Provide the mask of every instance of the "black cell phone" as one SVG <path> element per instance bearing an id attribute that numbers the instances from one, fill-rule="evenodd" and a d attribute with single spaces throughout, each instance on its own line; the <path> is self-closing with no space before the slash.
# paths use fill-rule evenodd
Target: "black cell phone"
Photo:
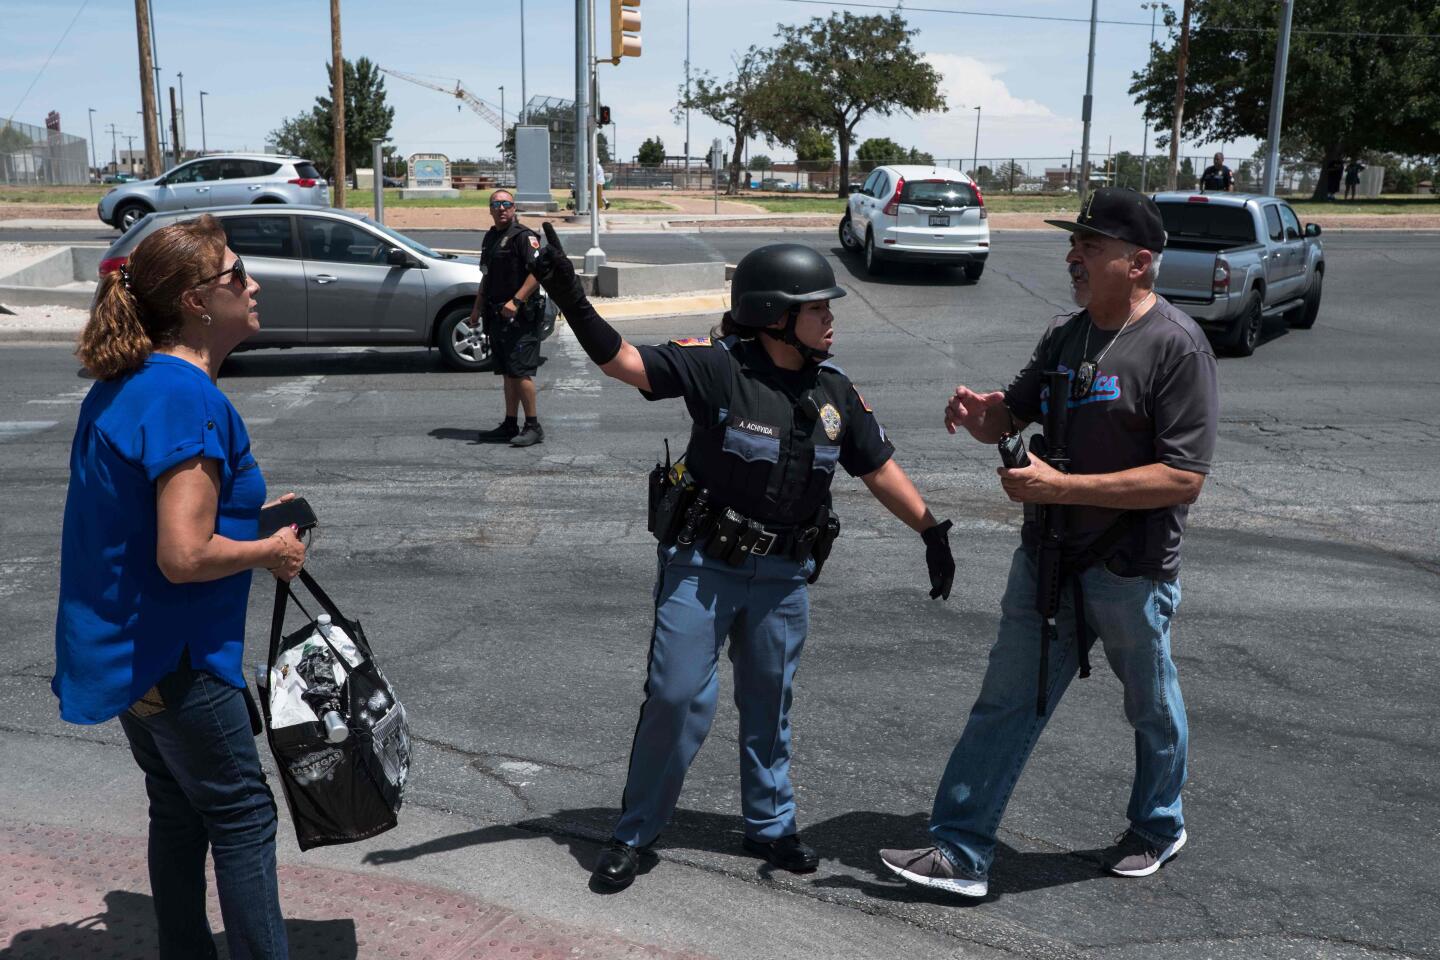
<path id="1" fill-rule="evenodd" d="M 1005 435 L 997 444 L 998 449 L 1003 465 L 1008 468 L 1014 469 L 1026 467 L 1030 463 L 1023 436 L 1019 433 L 1011 433 Z"/>
<path id="2" fill-rule="evenodd" d="M 259 518 L 259 538 L 264 538 L 272 535 L 277 531 L 292 524 L 297 526 L 301 533 L 318 525 L 318 520 L 313 510 L 305 498 L 297 498 L 289 501 L 282 502 L 261 510 Z"/>

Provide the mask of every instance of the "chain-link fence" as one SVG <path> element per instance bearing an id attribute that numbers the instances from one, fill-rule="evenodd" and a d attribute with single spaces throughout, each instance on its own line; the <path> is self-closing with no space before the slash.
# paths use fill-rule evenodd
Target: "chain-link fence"
<path id="1" fill-rule="evenodd" d="M 89 146 L 86 139 L 41 127 L 11 121 L 0 127 L 0 184 L 84 185 L 90 181 Z"/>

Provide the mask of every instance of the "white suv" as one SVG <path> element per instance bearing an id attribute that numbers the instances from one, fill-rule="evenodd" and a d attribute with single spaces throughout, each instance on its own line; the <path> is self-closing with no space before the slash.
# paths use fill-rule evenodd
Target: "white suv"
<path id="1" fill-rule="evenodd" d="M 988 216 L 979 187 L 961 171 L 946 167 L 911 165 L 878 166 L 859 189 L 852 192 L 839 227 L 840 242 L 847 250 L 863 250 L 867 272 L 877 276 L 888 260 L 960 265 L 972 283 L 981 277 L 990 247 Z"/>

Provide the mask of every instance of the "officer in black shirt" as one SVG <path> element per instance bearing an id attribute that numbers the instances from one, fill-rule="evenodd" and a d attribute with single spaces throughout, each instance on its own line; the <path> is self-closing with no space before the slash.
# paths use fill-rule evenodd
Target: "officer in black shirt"
<path id="1" fill-rule="evenodd" d="M 863 480 L 880 503 L 924 538 L 932 598 L 948 596 L 955 569 L 948 542 L 949 521 L 938 524 L 907 475 L 892 458 L 894 449 L 870 408 L 843 372 L 828 360 L 833 334 L 829 301 L 844 295 L 824 257 L 806 246 L 781 244 L 759 248 L 741 259 L 734 274 L 731 301 L 718 338 L 694 337 L 638 348 L 624 341 L 587 301 L 548 223 L 547 244 L 533 268 L 592 360 L 609 376 L 638 388 L 647 399 L 684 398 L 693 426 L 682 463 L 652 474 L 652 525 L 660 543 L 656 606 L 645 698 L 634 740 L 619 821 L 594 870 L 595 882 L 614 889 L 631 883 L 642 851 L 654 841 L 674 810 L 686 771 L 707 733 L 717 704 L 717 659 L 728 637 L 739 714 L 744 849 L 787 871 L 806 872 L 818 866 L 818 854 L 797 838 L 794 792 L 789 779 L 791 685 L 808 627 L 807 583 L 814 580 L 839 526 L 830 510 L 829 488 L 837 465 Z"/>
<path id="2" fill-rule="evenodd" d="M 514 446 L 529 446 L 543 441 L 543 430 L 537 417 L 534 375 L 540 363 L 540 322 L 542 309 L 534 295 L 539 285 L 527 267 L 539 252 L 539 236 L 518 222 L 512 193 L 497 189 L 490 198 L 490 211 L 494 224 L 483 237 L 481 257 L 482 281 L 468 324 L 473 328 L 479 319 L 489 340 L 494 360 L 493 371 L 504 378 L 505 418 L 496 429 L 479 432 L 477 439 L 483 443 L 509 443 Z M 518 409 L 523 405 L 526 417 L 523 431 L 517 421 Z"/>
<path id="3" fill-rule="evenodd" d="M 1224 153 L 1215 153 L 1214 158 L 1214 163 L 1202 172 L 1201 181 L 1201 192 L 1234 192 L 1234 184 L 1232 171 L 1224 163 Z"/>

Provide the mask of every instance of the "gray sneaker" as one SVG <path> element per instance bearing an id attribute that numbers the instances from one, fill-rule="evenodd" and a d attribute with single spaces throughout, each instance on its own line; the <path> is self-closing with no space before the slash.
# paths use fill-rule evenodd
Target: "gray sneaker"
<path id="1" fill-rule="evenodd" d="M 1127 830 L 1117 838 L 1115 844 L 1102 853 L 1102 862 L 1111 873 L 1121 876 L 1138 878 L 1152 875 L 1167 861 L 1174 857 L 1186 843 L 1187 836 L 1183 827 L 1180 836 L 1167 845 L 1158 847 L 1131 830 Z"/>
<path id="2" fill-rule="evenodd" d="M 970 898 L 984 898 L 988 891 L 988 881 L 984 879 L 973 879 L 961 875 L 952 863 L 935 847 L 906 850 L 884 849 L 880 851 L 881 861 L 887 868 L 907 882 L 919 886 L 936 889 Z"/>

